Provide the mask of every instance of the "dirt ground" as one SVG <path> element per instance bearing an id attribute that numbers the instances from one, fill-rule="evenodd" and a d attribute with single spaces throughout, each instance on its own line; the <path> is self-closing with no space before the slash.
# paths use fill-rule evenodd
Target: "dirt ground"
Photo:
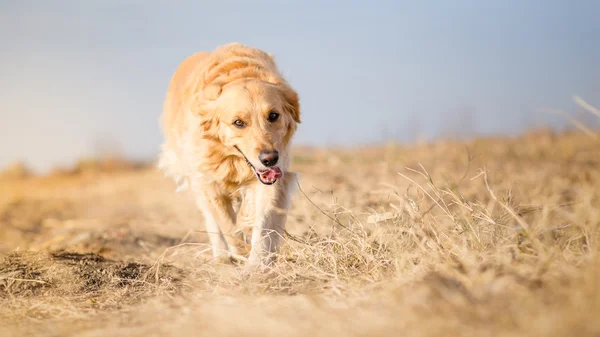
<path id="1" fill-rule="evenodd" d="M 448 141 L 410 146 L 391 145 L 348 149 L 297 148 L 292 169 L 300 173 L 300 190 L 296 193 L 287 226 L 288 232 L 277 264 L 269 274 L 244 276 L 239 265 L 212 262 L 202 220 L 189 195 L 175 192 L 175 185 L 155 171 L 153 165 L 115 160 L 82 161 L 73 168 L 41 176 L 30 175 L 17 165 L 0 175 L 0 336 L 333 336 L 600 336 L 600 143 L 587 134 L 540 131 L 513 138 L 485 138 L 465 142 Z"/>

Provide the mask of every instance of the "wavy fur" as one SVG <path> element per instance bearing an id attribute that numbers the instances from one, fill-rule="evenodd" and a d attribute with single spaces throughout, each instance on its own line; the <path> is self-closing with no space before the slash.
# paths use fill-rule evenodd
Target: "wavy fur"
<path id="1" fill-rule="evenodd" d="M 275 253 L 278 239 L 285 223 L 285 217 L 273 214 L 275 209 L 288 209 L 291 183 L 295 178 L 295 174 L 286 171 L 289 161 L 290 142 L 300 121 L 300 109 L 298 95 L 278 71 L 273 57 L 263 51 L 236 43 L 220 46 L 211 52 L 199 52 L 184 60 L 172 77 L 165 101 L 161 124 L 165 140 L 163 144 L 158 166 L 168 176 L 174 179 L 180 190 L 191 189 L 202 212 L 215 256 L 237 255 L 235 244 L 228 237 L 235 223 L 236 213 L 233 209 L 234 202 L 242 199 L 253 208 L 255 226 L 249 266 L 262 265 L 271 261 L 270 254 Z M 283 178 L 272 186 L 265 186 L 256 179 L 256 172 L 247 164 L 240 151 L 246 155 L 255 168 L 262 165 L 258 157 L 262 150 L 277 150 L 281 156 L 278 165 L 283 171 Z M 248 126 L 242 129 L 234 127 L 232 123 L 235 118 L 245 120 Z M 275 111 L 280 117 L 275 121 L 267 121 L 267 115 Z M 261 244 L 265 240 L 270 241 L 268 245 Z"/>

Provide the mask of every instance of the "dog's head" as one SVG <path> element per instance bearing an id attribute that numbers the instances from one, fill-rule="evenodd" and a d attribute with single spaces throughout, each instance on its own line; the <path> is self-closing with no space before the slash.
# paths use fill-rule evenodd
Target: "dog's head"
<path id="1" fill-rule="evenodd" d="M 223 85 L 217 84 L 212 84 L 205 89 L 203 95 L 208 103 L 203 106 L 202 126 L 205 136 L 214 138 L 232 151 L 232 155 L 236 155 L 244 158 L 254 171 L 259 181 L 264 184 L 269 185 L 274 183 L 281 178 L 289 163 L 288 150 L 292 137 L 300 120 L 299 102 L 297 93 L 284 82 L 272 83 L 259 79 L 241 78 Z"/>

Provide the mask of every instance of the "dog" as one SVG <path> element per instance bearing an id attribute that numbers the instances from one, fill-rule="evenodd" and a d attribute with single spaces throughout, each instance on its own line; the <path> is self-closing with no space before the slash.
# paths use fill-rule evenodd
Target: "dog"
<path id="1" fill-rule="evenodd" d="M 240 256 L 232 235 L 241 205 L 247 211 L 253 224 L 250 252 L 246 264 L 246 269 L 254 269 L 271 265 L 279 248 L 285 229 L 290 200 L 298 175 L 287 171 L 290 160 L 290 145 L 300 120 L 299 95 L 281 75 L 272 56 L 264 51 L 238 43 L 229 43 L 209 52 L 199 52 L 185 59 L 179 66 L 170 81 L 160 122 L 164 138 L 157 167 L 176 182 L 178 191 L 190 190 L 203 217 L 214 259 L 229 260 Z"/>

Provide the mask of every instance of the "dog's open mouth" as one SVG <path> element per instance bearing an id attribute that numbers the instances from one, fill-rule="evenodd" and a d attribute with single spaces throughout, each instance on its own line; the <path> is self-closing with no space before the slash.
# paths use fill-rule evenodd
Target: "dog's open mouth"
<path id="1" fill-rule="evenodd" d="M 279 179 L 283 176 L 283 173 L 279 167 L 273 167 L 265 169 L 260 171 L 252 167 L 254 170 L 257 176 L 258 180 L 262 183 L 266 185 L 270 185 L 273 184 Z"/>
<path id="2" fill-rule="evenodd" d="M 240 149 L 236 146 L 233 147 L 242 155 L 246 162 L 256 174 L 258 180 L 262 183 L 266 185 L 271 185 L 275 183 L 279 178 L 283 177 L 283 173 L 279 167 L 272 167 L 264 169 L 259 170 L 255 168 Z"/>

